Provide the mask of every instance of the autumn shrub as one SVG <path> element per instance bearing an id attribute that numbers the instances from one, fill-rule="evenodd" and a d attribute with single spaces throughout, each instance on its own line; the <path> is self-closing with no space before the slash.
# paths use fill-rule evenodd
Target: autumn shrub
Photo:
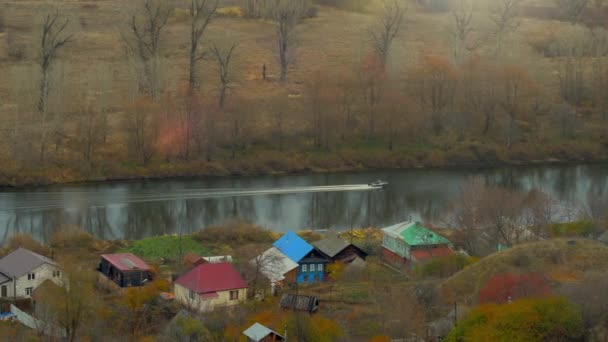
<path id="1" fill-rule="evenodd" d="M 222 7 L 217 9 L 216 13 L 218 16 L 235 17 L 242 17 L 243 15 L 243 11 L 241 7 L 237 6 L 229 6 L 227 7 Z"/>
<path id="2" fill-rule="evenodd" d="M 552 237 L 587 237 L 592 235 L 598 232 L 601 228 L 592 220 L 585 219 L 579 221 L 560 223 L 554 223 L 549 226 L 549 230 Z"/>
<path id="3" fill-rule="evenodd" d="M 366 8 L 370 1 L 364 0 L 315 0 L 315 3 L 322 5 L 330 6 L 346 10 L 358 12 L 362 12 L 366 10 Z"/>
<path id="4" fill-rule="evenodd" d="M 517 275 L 512 273 L 502 273 L 490 278 L 483 288 L 479 292 L 479 301 L 482 303 L 503 303 L 523 297 L 534 297 L 545 296 L 550 293 L 550 289 L 546 280 L 542 275 L 534 273 Z"/>
<path id="5" fill-rule="evenodd" d="M 580 309 L 562 297 L 548 297 L 536 299 L 522 299 L 506 304 L 499 305 L 495 304 L 487 304 L 473 309 L 450 333 L 444 341 L 577 341 L 581 340 L 584 334 L 583 322 Z"/>
<path id="6" fill-rule="evenodd" d="M 50 239 L 50 245 L 52 248 L 63 249 L 85 249 L 90 250 L 94 249 L 95 243 L 95 238 L 89 233 L 79 229 L 71 227 L 65 227 L 53 233 Z"/>
<path id="7" fill-rule="evenodd" d="M 3 254 L 7 254 L 11 252 L 20 247 L 45 256 L 49 257 L 51 256 L 51 252 L 48 247 L 44 246 L 39 242 L 34 239 L 31 235 L 22 233 L 17 233 L 11 236 L 4 250 Z"/>
<path id="8" fill-rule="evenodd" d="M 234 221 L 222 226 L 213 226 L 202 229 L 192 234 L 193 239 L 202 243 L 225 244 L 231 246 L 238 246 L 247 243 L 272 243 L 277 239 L 277 235 L 271 231 L 248 222 L 242 221 Z"/>
<path id="9" fill-rule="evenodd" d="M 455 254 L 450 256 L 435 258 L 421 265 L 415 267 L 414 273 L 418 276 L 423 277 L 446 277 L 456 273 L 457 272 L 476 261 L 476 259 L 462 254 Z"/>

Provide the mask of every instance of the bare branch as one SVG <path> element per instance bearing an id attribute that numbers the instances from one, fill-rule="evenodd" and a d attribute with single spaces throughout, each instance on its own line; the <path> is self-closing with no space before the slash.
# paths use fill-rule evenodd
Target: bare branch
<path id="1" fill-rule="evenodd" d="M 380 59 L 385 68 L 393 41 L 397 36 L 402 25 L 405 9 L 400 6 L 398 0 L 384 0 L 384 13 L 377 28 L 371 30 L 370 34 L 374 50 Z"/>

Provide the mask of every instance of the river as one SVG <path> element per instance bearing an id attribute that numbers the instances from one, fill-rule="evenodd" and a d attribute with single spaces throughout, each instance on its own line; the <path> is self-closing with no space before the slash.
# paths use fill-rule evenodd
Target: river
<path id="1" fill-rule="evenodd" d="M 58 185 L 0 192 L 0 236 L 4 242 L 13 234 L 20 232 L 30 234 L 42 241 L 47 241 L 53 231 L 63 226 L 81 227 L 101 239 L 139 239 L 145 237 L 180 232 L 191 232 L 210 225 L 220 225 L 232 219 L 244 219 L 277 231 L 358 227 L 389 225 L 410 218 L 440 223 L 446 217 L 446 211 L 458 198 L 462 184 L 475 177 L 486 183 L 525 191 L 537 188 L 551 195 L 559 206 L 570 214 L 585 208 L 590 194 L 606 199 L 608 195 L 608 164 L 588 165 L 563 165 L 463 170 L 406 170 L 347 173 L 266 176 L 230 178 L 207 178 L 117 182 L 75 185 Z M 390 184 L 384 189 L 371 189 L 365 184 L 377 179 L 387 180 Z"/>

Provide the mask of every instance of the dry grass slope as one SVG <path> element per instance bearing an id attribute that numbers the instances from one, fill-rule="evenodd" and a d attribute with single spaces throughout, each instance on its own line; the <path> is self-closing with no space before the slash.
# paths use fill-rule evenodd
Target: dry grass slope
<path id="1" fill-rule="evenodd" d="M 475 303 L 479 291 L 492 276 L 502 273 L 509 272 L 517 274 L 526 273 L 540 273 L 544 275 L 557 286 L 564 282 L 575 281 L 581 278 L 583 273 L 590 270 L 601 272 L 608 272 L 608 247 L 592 240 L 582 239 L 555 239 L 519 245 L 507 250 L 493 254 L 468 267 L 449 278 L 440 285 L 441 291 L 449 298 L 468 303 Z"/>

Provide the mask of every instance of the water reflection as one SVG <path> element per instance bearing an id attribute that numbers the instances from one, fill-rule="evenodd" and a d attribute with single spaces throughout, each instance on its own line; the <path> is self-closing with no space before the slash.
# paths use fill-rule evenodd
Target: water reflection
<path id="1" fill-rule="evenodd" d="M 0 221 L 0 238 L 4 241 L 16 232 L 29 233 L 44 241 L 61 226 L 78 226 L 103 239 L 135 239 L 154 235 L 193 231 L 205 226 L 218 225 L 238 217 L 278 231 L 308 228 L 341 228 L 388 225 L 411 217 L 442 223 L 447 208 L 458 196 L 461 184 L 471 177 L 482 179 L 486 184 L 503 186 L 524 191 L 539 189 L 548 193 L 558 201 L 556 205 L 566 208 L 585 208 L 589 197 L 608 199 L 608 168 L 604 165 L 580 165 L 578 166 L 508 168 L 485 170 L 435 170 L 397 171 L 311 175 L 268 176 L 260 177 L 149 181 L 44 187 L 25 191 L 0 193 Z M 226 188 L 269 188 L 350 184 L 365 184 L 374 179 L 386 179 L 391 183 L 385 190 L 288 194 L 196 199 L 191 198 L 160 202 L 128 203 L 123 199 L 149 193 L 175 194 L 191 189 Z M 6 209 L 11 208 L 30 208 L 36 206 L 49 206 L 46 210 Z M 101 202 L 105 205 L 91 206 Z"/>

